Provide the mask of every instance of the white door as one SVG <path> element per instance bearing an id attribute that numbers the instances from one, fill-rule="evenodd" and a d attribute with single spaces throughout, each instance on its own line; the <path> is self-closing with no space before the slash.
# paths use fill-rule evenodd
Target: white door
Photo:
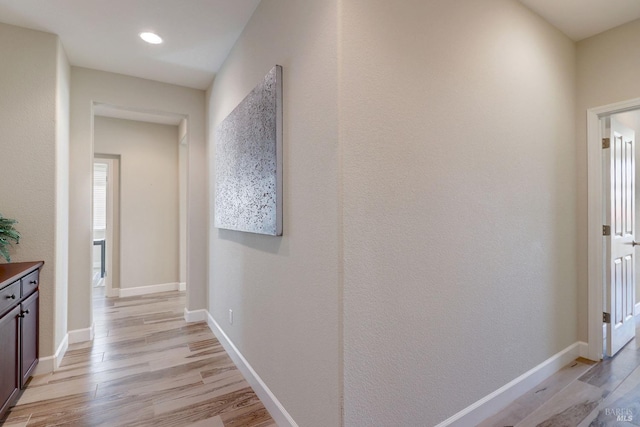
<path id="1" fill-rule="evenodd" d="M 609 236 L 605 236 L 605 275 L 606 285 L 605 312 L 610 315 L 607 324 L 607 356 L 613 356 L 635 336 L 634 308 L 635 302 L 635 256 L 634 252 L 635 224 L 635 138 L 634 131 L 624 126 L 616 120 L 615 116 L 611 116 L 607 121 L 610 148 L 603 150 L 604 155 L 606 204 L 605 213 L 605 224 L 610 225 Z"/>

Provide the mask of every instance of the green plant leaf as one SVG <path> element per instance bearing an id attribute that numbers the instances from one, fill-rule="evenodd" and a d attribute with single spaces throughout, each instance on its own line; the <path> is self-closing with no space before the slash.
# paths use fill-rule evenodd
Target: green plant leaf
<path id="1" fill-rule="evenodd" d="M 7 246 L 1 245 L 0 246 L 0 254 L 7 262 L 11 262 L 10 254 L 9 254 Z"/>
<path id="2" fill-rule="evenodd" d="M 7 262 L 11 261 L 9 252 L 9 248 L 14 241 L 18 245 L 21 235 L 14 227 L 18 220 L 3 217 L 0 213 L 0 254 Z"/>

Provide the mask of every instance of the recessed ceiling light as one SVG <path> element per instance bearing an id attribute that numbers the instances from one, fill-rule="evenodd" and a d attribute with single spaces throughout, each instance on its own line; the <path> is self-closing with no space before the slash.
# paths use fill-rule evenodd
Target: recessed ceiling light
<path id="1" fill-rule="evenodd" d="M 143 32 L 139 34 L 140 38 L 146 42 L 152 44 L 161 44 L 163 41 L 161 37 L 154 33 L 150 32 Z"/>

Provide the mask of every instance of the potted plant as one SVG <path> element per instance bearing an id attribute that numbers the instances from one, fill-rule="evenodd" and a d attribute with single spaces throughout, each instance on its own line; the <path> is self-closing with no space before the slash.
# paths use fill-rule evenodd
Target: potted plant
<path id="1" fill-rule="evenodd" d="M 9 248 L 12 244 L 12 242 L 19 243 L 20 233 L 14 228 L 14 224 L 18 222 L 14 219 L 5 218 L 1 213 L 0 215 L 0 256 L 4 258 L 7 262 L 11 262 L 11 260 L 9 252 Z"/>

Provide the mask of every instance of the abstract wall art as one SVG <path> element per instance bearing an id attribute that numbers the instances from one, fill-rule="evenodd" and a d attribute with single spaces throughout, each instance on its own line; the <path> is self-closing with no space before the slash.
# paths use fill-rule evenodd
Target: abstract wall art
<path id="1" fill-rule="evenodd" d="M 278 236 L 282 234 L 282 66 L 275 65 L 264 78 L 244 99 L 215 129 L 215 193 L 214 226 L 218 228 Z"/>

